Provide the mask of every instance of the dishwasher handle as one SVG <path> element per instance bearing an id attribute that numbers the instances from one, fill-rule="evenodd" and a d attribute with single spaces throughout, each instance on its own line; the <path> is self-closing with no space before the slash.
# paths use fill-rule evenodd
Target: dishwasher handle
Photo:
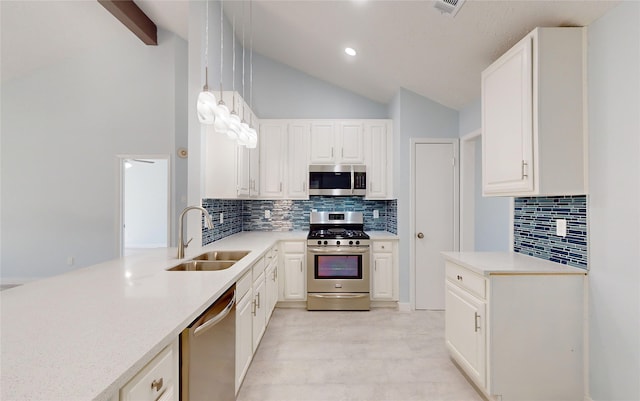
<path id="1" fill-rule="evenodd" d="M 234 289 L 228 303 L 223 310 L 216 314 L 212 316 L 207 315 L 203 317 L 202 322 L 200 322 L 193 332 L 193 336 L 198 336 L 204 333 L 209 329 L 213 327 L 221 321 L 230 313 L 233 308 L 235 304 L 236 296 L 235 289 Z M 210 309 L 214 309 L 213 307 Z"/>

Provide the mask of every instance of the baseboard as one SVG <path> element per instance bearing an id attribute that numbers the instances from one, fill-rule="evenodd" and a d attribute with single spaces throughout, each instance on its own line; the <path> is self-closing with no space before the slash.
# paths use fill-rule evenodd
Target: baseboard
<path id="1" fill-rule="evenodd" d="M 12 278 L 4 278 L 0 279 L 0 286 L 4 287 L 7 286 L 16 286 L 43 279 L 45 277 L 14 277 Z"/>
<path id="2" fill-rule="evenodd" d="M 398 302 L 396 301 L 371 301 L 370 304 L 371 308 L 383 308 L 398 309 Z"/>
<path id="3" fill-rule="evenodd" d="M 401 312 L 409 312 L 412 310 L 411 305 L 410 303 L 406 303 L 398 302 L 398 310 Z"/>
<path id="4" fill-rule="evenodd" d="M 302 309 L 306 309 L 307 303 L 306 305 L 306 301 L 281 301 L 277 302 L 276 307 L 281 308 L 287 308 Z"/>
<path id="5" fill-rule="evenodd" d="M 585 394 L 584 399 L 584 401 L 594 401 L 590 396 Z"/>

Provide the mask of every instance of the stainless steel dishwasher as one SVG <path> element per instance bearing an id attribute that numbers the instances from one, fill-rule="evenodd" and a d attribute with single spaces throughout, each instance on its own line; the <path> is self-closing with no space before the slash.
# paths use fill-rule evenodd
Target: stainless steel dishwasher
<path id="1" fill-rule="evenodd" d="M 180 384 L 182 401 L 235 401 L 235 283 L 189 326 L 180 334 L 180 359 L 181 371 Z"/>

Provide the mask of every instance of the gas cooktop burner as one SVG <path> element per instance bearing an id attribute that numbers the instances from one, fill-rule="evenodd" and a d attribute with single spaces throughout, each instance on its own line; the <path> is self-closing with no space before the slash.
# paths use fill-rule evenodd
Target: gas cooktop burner
<path id="1" fill-rule="evenodd" d="M 369 237 L 364 231 L 360 230 L 353 230 L 341 228 L 332 228 L 330 229 L 318 229 L 310 231 L 308 235 L 308 239 L 369 239 Z"/>

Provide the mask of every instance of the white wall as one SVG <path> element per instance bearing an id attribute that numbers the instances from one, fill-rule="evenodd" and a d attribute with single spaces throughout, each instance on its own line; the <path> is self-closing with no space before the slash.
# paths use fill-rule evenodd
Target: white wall
<path id="1" fill-rule="evenodd" d="M 475 251 L 508 251 L 510 247 L 510 234 L 512 230 L 510 226 L 510 214 L 512 213 L 510 199 L 506 197 L 482 197 L 482 154 L 481 150 L 482 142 L 480 137 L 475 144 L 474 212 L 474 237 Z M 480 98 L 470 103 L 459 112 L 459 136 L 464 136 L 481 128 L 481 102 Z"/>
<path id="2" fill-rule="evenodd" d="M 640 2 L 624 2 L 588 27 L 589 150 L 589 178 L 590 194 L 588 199 L 589 213 L 589 345 L 590 361 L 589 378 L 591 399 L 605 401 L 640 400 Z"/>
<path id="3" fill-rule="evenodd" d="M 325 118 L 329 119 L 338 118 L 388 118 L 387 105 L 369 99 L 321 80 L 259 54 L 254 54 L 254 102 L 253 109 L 260 118 Z"/>
<path id="4" fill-rule="evenodd" d="M 159 46 L 147 46 L 123 27 L 122 34 L 114 41 L 87 52 L 80 53 L 28 75 L 2 84 L 1 138 L 2 164 L 2 234 L 1 277 L 4 282 L 19 281 L 54 275 L 117 257 L 118 245 L 117 183 L 119 172 L 116 154 L 167 154 L 174 158 L 176 136 L 185 135 L 176 129 L 177 115 L 184 113 L 186 106 L 176 103 L 179 93 L 185 89 L 186 77 L 177 75 L 176 63 L 186 64 L 186 41 L 159 29 Z M 68 257 L 74 257 L 73 266 L 68 264 Z M 173 176 L 178 182 L 183 177 Z"/>

